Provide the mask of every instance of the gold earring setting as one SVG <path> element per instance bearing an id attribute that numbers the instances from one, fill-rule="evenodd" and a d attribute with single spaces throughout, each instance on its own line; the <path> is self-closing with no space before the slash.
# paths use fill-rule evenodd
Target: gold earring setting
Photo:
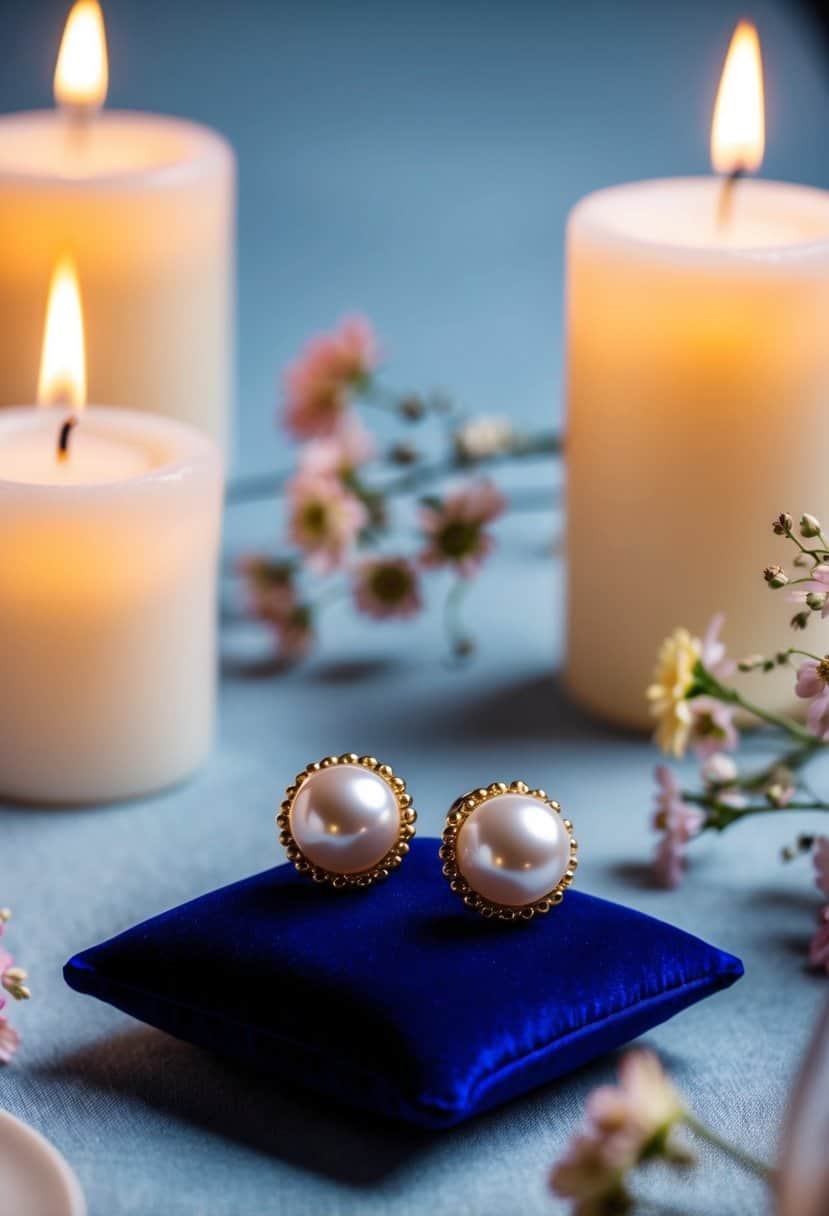
<path id="1" fill-rule="evenodd" d="M 454 892 L 462 898 L 467 906 L 485 917 L 527 921 L 559 904 L 574 877 L 577 863 L 577 845 L 570 820 L 562 817 L 560 805 L 539 789 L 531 789 L 522 781 L 497 783 L 471 791 L 455 801 L 447 816 L 440 851 L 444 874 Z"/>
<path id="2" fill-rule="evenodd" d="M 405 781 L 394 773 L 389 765 L 379 763 L 375 758 L 349 753 L 325 758 L 301 771 L 287 791 L 276 821 L 287 856 L 299 873 L 337 888 L 364 888 L 386 878 L 409 851 L 409 840 L 414 836 L 416 815 Z"/>

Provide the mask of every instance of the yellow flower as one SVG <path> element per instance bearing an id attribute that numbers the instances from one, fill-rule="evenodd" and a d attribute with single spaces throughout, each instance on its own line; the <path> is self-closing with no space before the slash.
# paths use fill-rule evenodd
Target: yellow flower
<path id="1" fill-rule="evenodd" d="M 694 682 L 694 667 L 701 657 L 702 643 L 684 628 L 677 628 L 663 643 L 660 649 L 653 682 L 647 690 L 651 713 L 657 720 L 655 739 L 662 751 L 678 758 L 685 753 L 692 724 L 692 709 L 686 697 Z"/>

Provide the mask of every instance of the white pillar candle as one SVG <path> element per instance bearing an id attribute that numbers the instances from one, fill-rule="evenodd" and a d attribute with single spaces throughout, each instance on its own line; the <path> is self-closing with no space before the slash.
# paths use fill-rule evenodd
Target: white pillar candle
<path id="1" fill-rule="evenodd" d="M 769 525 L 779 511 L 810 511 L 829 519 L 829 342 L 829 193 L 799 186 L 749 180 L 735 183 L 724 214 L 722 181 L 702 178 L 637 183 L 600 191 L 576 205 L 567 230 L 568 643 L 566 680 L 581 703 L 615 722 L 640 727 L 649 722 L 644 694 L 661 640 L 678 624 L 700 634 L 715 611 L 726 612 L 725 639 L 736 654 L 775 653 L 789 643 L 791 608 L 763 585 L 762 569 L 783 555 Z M 774 676 L 752 677 L 757 696 L 776 708 L 791 707 L 792 673 L 781 671 Z"/>
<path id="2" fill-rule="evenodd" d="M 191 427 L 150 414 L 95 407 L 85 411 L 73 435 L 68 460 L 57 461 L 56 444 L 62 416 L 58 410 L 31 407 L 0 411 L 0 797 L 34 802 L 79 803 L 107 801 L 146 794 L 182 780 L 202 763 L 210 743 L 215 703 L 217 560 L 221 503 L 221 459 L 213 442 Z"/>
<path id="3" fill-rule="evenodd" d="M 39 399 L 64 408 L 20 407 L 0 412 L 0 797 L 33 802 L 84 803 L 114 800 L 148 793 L 182 780 L 202 762 L 210 743 L 215 701 L 216 663 L 216 587 L 222 489 L 222 460 L 216 444 L 200 431 L 174 420 L 124 409 L 84 408 L 85 365 L 81 303 L 73 265 L 67 259 L 54 268 L 39 381 Z"/>
<path id="4" fill-rule="evenodd" d="M 55 81 L 61 108 L 0 117 L 0 331 L 3 335 L 3 356 L 0 360 L 0 406 L 33 399 L 46 293 L 53 264 L 65 250 L 72 254 L 84 285 L 91 399 L 168 415 L 202 428 L 224 446 L 229 435 L 233 386 L 235 164 L 230 146 L 216 132 L 184 120 L 131 112 L 93 112 L 103 99 L 106 83 L 105 48 L 95 55 L 96 22 L 86 20 L 71 39 L 69 26 Z M 83 75 L 90 56 L 98 74 Z M 88 16 L 89 0 L 82 0 L 79 17 Z"/>

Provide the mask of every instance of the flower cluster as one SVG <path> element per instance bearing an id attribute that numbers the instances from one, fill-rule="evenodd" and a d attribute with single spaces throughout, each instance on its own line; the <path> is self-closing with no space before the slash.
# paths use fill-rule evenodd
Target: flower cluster
<path id="1" fill-rule="evenodd" d="M 653 826 L 659 832 L 655 869 L 664 885 L 677 886 L 686 866 L 686 845 L 706 829 L 721 831 L 749 815 L 773 811 L 829 810 L 829 803 L 816 795 L 803 779 L 803 769 L 829 745 L 829 656 L 790 646 L 771 656 L 751 655 L 735 663 L 728 659 L 720 639 L 723 618 L 716 617 L 702 640 L 677 628 L 661 647 L 652 685 L 646 691 L 656 723 L 655 740 L 664 753 L 679 759 L 691 748 L 701 763 L 699 790 L 682 790 L 675 774 L 661 765 L 656 770 L 657 790 Z M 814 616 L 829 616 L 829 549 L 819 519 L 804 513 L 796 527 L 793 517 L 783 512 L 772 522 L 773 533 L 789 541 L 796 549 L 791 574 L 777 563 L 764 569 L 764 581 L 774 591 L 785 588 L 788 599 L 799 607 L 790 625 L 801 632 Z M 782 668 L 791 668 L 794 694 L 807 703 L 805 722 L 766 710 L 729 682 L 734 673 L 768 672 Z M 740 738 L 735 716 L 738 711 L 767 724 L 786 742 L 786 752 L 757 770 L 742 772 L 731 754 L 738 749 Z M 800 836 L 796 845 L 783 851 L 787 860 L 807 851 L 814 853 L 818 888 L 828 901 L 821 911 L 810 953 L 812 963 L 829 971 L 829 837 Z"/>
<path id="2" fill-rule="evenodd" d="M 632 1202 L 627 1186 L 629 1173 L 643 1162 L 657 1158 L 687 1165 L 692 1159 L 687 1149 L 677 1137 L 676 1130 L 686 1113 L 676 1090 L 665 1074 L 657 1057 L 648 1050 L 634 1050 L 621 1060 L 618 1086 L 605 1085 L 595 1090 L 587 1099 L 585 1123 L 572 1137 L 563 1156 L 553 1169 L 550 1186 L 558 1196 L 574 1200 L 574 1216 L 598 1216 L 626 1211 Z"/>
<path id="3" fill-rule="evenodd" d="M 768 1180 L 769 1168 L 715 1134 L 688 1109 L 653 1052 L 637 1048 L 623 1057 L 619 1069 L 619 1084 L 599 1087 L 588 1096 L 585 1121 L 572 1137 L 561 1160 L 554 1167 L 550 1178 L 552 1190 L 559 1196 L 573 1201 L 572 1216 L 616 1216 L 631 1209 L 633 1202 L 629 1189 L 630 1174 L 645 1163 L 658 1160 L 683 1168 L 693 1164 L 694 1156 L 679 1133 L 683 1124 L 752 1171 Z"/>
<path id="4" fill-rule="evenodd" d="M 441 396 L 394 395 L 378 382 L 379 345 L 369 321 L 352 316 L 307 343 L 285 374 L 280 418 L 287 431 L 299 444 L 295 470 L 284 482 L 289 550 L 278 558 L 252 554 L 236 564 L 245 587 L 247 612 L 271 628 L 279 654 L 288 661 L 304 657 L 314 645 L 320 604 L 338 593 L 348 596 L 357 612 L 375 620 L 410 618 L 421 610 L 426 599 L 422 580 L 429 571 L 443 569 L 454 575 L 444 614 L 455 654 L 468 654 L 473 644 L 457 618 L 461 597 L 458 590 L 475 576 L 495 546 L 492 525 L 505 511 L 507 503 L 491 479 L 475 471 L 478 465 L 495 460 L 557 450 L 548 436 L 535 440 L 519 436 L 504 418 L 455 419 L 451 405 Z M 427 464 L 410 442 L 397 440 L 383 452 L 379 439 L 366 426 L 357 405 L 382 409 L 406 426 L 440 414 L 444 439 L 449 421 L 447 459 Z M 404 545 L 393 539 L 392 499 L 416 499 L 409 511 Z M 449 479 L 445 488 L 416 500 L 417 493 L 426 483 Z M 320 579 L 331 584 L 319 594 Z M 467 474 L 453 485 L 454 474 Z"/>
<path id="5" fill-rule="evenodd" d="M 20 1045 L 20 1035 L 1 1012 L 6 1004 L 6 994 L 19 1001 L 29 999 L 30 993 L 26 984 L 27 974 L 25 970 L 15 964 L 12 955 L 0 944 L 0 1064 L 5 1064 L 10 1061 Z M 11 914 L 7 908 L 0 908 L 0 937 L 2 937 Z"/>

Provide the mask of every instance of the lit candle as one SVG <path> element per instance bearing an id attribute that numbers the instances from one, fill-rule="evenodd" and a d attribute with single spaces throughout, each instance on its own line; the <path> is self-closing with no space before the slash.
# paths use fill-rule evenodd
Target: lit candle
<path id="1" fill-rule="evenodd" d="M 735 178 L 759 166 L 764 150 L 760 47 L 753 27 L 742 23 L 736 31 L 722 80 L 712 133 L 714 167 L 724 176 L 643 182 L 603 190 L 582 200 L 571 213 L 567 237 L 568 631 L 566 680 L 584 706 L 624 725 L 643 726 L 649 721 L 644 696 L 661 639 L 679 624 L 701 634 L 715 610 L 726 613 L 725 637 L 738 656 L 753 652 L 773 654 L 787 641 L 787 608 L 763 586 L 762 569 L 776 558 L 770 522 L 781 510 L 829 515 L 829 414 L 829 193 L 807 187 Z M 764 678 L 763 691 L 778 708 L 792 701 L 790 672 Z"/>
<path id="2" fill-rule="evenodd" d="M 221 499 L 221 459 L 215 444 L 201 432 L 174 420 L 126 409 L 85 408 L 83 322 L 77 282 L 71 261 L 62 259 L 51 281 L 39 385 L 40 406 L 0 410 L 0 759 L 0 796 L 22 801 L 82 803 L 106 801 L 146 794 L 183 779 L 202 763 L 210 743 L 215 701 L 215 648 L 216 577 Z"/>
<path id="3" fill-rule="evenodd" d="M 63 250 L 71 251 L 83 282 L 92 399 L 164 414 L 199 426 L 224 445 L 228 436 L 233 386 L 233 246 L 235 171 L 233 153 L 223 138 L 205 127 L 171 117 L 102 110 L 109 80 L 104 25 L 98 0 L 79 0 L 69 16 L 55 72 L 56 109 L 7 115 L 0 118 L 0 331 L 3 335 L 3 356 L 0 360 L 0 406 L 32 399 L 41 333 L 43 296 L 56 260 Z"/>

